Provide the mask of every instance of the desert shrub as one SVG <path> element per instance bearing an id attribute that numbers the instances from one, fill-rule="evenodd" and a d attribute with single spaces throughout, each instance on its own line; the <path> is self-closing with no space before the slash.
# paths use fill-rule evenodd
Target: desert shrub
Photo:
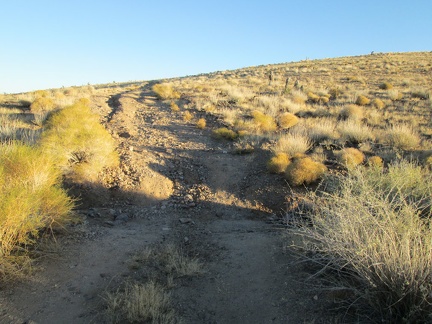
<path id="1" fill-rule="evenodd" d="M 201 118 L 197 121 L 196 126 L 196 127 L 200 129 L 204 129 L 206 126 L 206 120 L 203 118 Z"/>
<path id="2" fill-rule="evenodd" d="M 224 127 L 216 129 L 212 133 L 213 137 L 219 139 L 223 139 L 234 140 L 238 138 L 238 133 L 225 127 Z"/>
<path id="3" fill-rule="evenodd" d="M 330 98 L 333 100 L 335 100 L 342 96 L 343 94 L 343 90 L 339 88 L 331 88 L 329 91 Z"/>
<path id="4" fill-rule="evenodd" d="M 161 286 L 152 281 L 145 284 L 133 283 L 127 284 L 123 291 L 118 290 L 116 293 L 108 293 L 105 298 L 107 302 L 107 311 L 111 322 L 116 323 L 145 323 L 177 323 L 175 313 L 170 307 L 171 295 Z"/>
<path id="5" fill-rule="evenodd" d="M 384 136 L 384 141 L 392 146 L 397 149 L 407 150 L 416 148 L 420 143 L 420 138 L 417 132 L 410 126 L 406 124 L 397 124 L 386 128 Z"/>
<path id="6" fill-rule="evenodd" d="M 171 110 L 174 111 L 179 111 L 180 109 L 178 105 L 173 101 L 171 101 L 170 106 Z"/>
<path id="7" fill-rule="evenodd" d="M 55 103 L 51 98 L 45 97 L 37 97 L 32 103 L 30 106 L 30 110 L 35 113 L 38 113 L 46 111 L 50 111 L 56 108 L 56 104 Z"/>
<path id="8" fill-rule="evenodd" d="M 381 157 L 377 156 L 372 156 L 367 159 L 367 164 L 372 167 L 382 167 L 383 165 L 383 159 Z"/>
<path id="9" fill-rule="evenodd" d="M 314 182 L 321 178 L 327 171 L 327 169 L 325 165 L 319 162 L 314 161 L 312 158 L 308 157 L 296 158 L 291 164 L 288 165 L 285 174 L 287 179 L 290 184 L 294 186 L 298 186 L 304 184 L 309 184 Z"/>
<path id="10" fill-rule="evenodd" d="M 163 83 L 158 83 L 160 84 L 155 84 L 152 88 L 152 89 L 156 94 L 159 99 L 164 99 L 162 100 L 169 99 L 178 99 L 180 98 L 180 94 L 176 91 L 173 88 L 171 84 Z"/>
<path id="11" fill-rule="evenodd" d="M 375 310 L 377 316 L 382 322 L 403 323 L 429 322 L 432 309 L 432 282 L 430 278 L 430 270 L 432 266 L 432 231 L 428 220 L 420 216 L 423 204 L 421 197 L 430 197 L 430 174 L 412 166 L 408 168 L 397 166 L 392 177 L 381 168 L 360 168 L 355 170 L 346 177 L 337 177 L 338 189 L 333 192 L 311 194 L 309 198 L 314 204 L 306 224 L 299 230 L 303 236 L 307 238 L 305 248 L 310 249 L 314 252 L 313 260 L 340 274 L 335 280 L 336 285 L 355 292 L 355 300 L 348 301 L 351 307 L 353 302 L 362 302 Z M 414 168 L 417 182 L 424 189 L 418 201 L 408 200 L 406 178 L 411 179 Z M 424 191 L 426 185 L 429 191 Z"/>
<path id="12" fill-rule="evenodd" d="M 90 107 L 80 100 L 78 102 L 55 113 L 50 116 L 46 123 L 46 129 L 42 136 L 41 143 L 42 148 L 57 159 L 56 163 L 60 166 L 67 177 L 78 182 L 95 181 L 99 173 L 106 167 L 112 167 L 117 165 L 119 161 L 118 155 L 115 150 L 115 142 L 109 133 L 99 122 L 99 117 L 95 114 L 91 112 Z"/>
<path id="13" fill-rule="evenodd" d="M 296 104 L 305 104 L 305 103 L 308 98 L 308 96 L 304 93 L 301 91 L 297 90 L 293 90 L 291 93 L 291 100 Z"/>
<path id="14" fill-rule="evenodd" d="M 378 109 L 382 109 L 386 106 L 384 102 L 380 99 L 378 98 L 374 98 L 371 103 L 373 107 L 377 108 Z"/>
<path id="15" fill-rule="evenodd" d="M 354 148 L 345 148 L 335 153 L 336 159 L 337 157 L 338 162 L 345 166 L 348 170 L 352 170 L 353 169 L 364 161 L 365 157 L 363 153 L 359 150 Z"/>
<path id="16" fill-rule="evenodd" d="M 193 114 L 188 111 L 185 111 L 183 114 L 183 120 L 187 122 L 192 120 L 193 118 Z"/>
<path id="17" fill-rule="evenodd" d="M 61 180 L 60 171 L 55 166 L 52 158 L 37 147 L 32 147 L 16 142 L 0 145 L 0 272 L 0 281 L 15 273 L 26 258 L 25 247 L 35 242 L 41 229 L 49 227 L 56 223 L 60 223 L 66 220 L 70 214 L 73 204 L 71 200 L 60 186 Z"/>
<path id="18" fill-rule="evenodd" d="M 389 82 L 384 82 L 379 85 L 379 89 L 385 90 L 389 90 L 393 88 L 393 85 Z"/>
<path id="19" fill-rule="evenodd" d="M 366 125 L 358 121 L 350 119 L 346 121 L 340 122 L 337 126 L 337 130 L 341 136 L 341 141 L 347 141 L 353 143 L 362 143 L 374 139 L 374 135 L 372 129 Z"/>
<path id="20" fill-rule="evenodd" d="M 312 147 L 312 143 L 310 139 L 307 135 L 300 133 L 288 133 L 280 136 L 273 148 L 274 153 L 285 153 L 292 157 L 296 154 L 300 153 L 302 154 L 308 151 Z"/>
<path id="21" fill-rule="evenodd" d="M 320 97 L 316 94 L 310 91 L 310 92 L 307 93 L 307 96 L 308 100 L 314 103 L 318 103 Z"/>
<path id="22" fill-rule="evenodd" d="M 359 95 L 356 100 L 355 102 L 357 105 L 364 106 L 369 104 L 370 103 L 370 99 L 363 95 Z"/>
<path id="23" fill-rule="evenodd" d="M 278 153 L 277 153 L 268 161 L 267 165 L 267 169 L 272 173 L 281 173 L 285 172 L 286 169 L 290 162 L 289 156 L 286 153 L 280 152 Z"/>
<path id="24" fill-rule="evenodd" d="M 403 98 L 403 93 L 398 91 L 399 90 L 394 89 L 389 91 L 388 92 L 388 96 L 391 100 L 395 101 L 400 100 Z"/>
<path id="25" fill-rule="evenodd" d="M 316 143 L 319 143 L 325 140 L 332 139 L 337 139 L 338 135 L 336 131 L 336 121 L 330 118 L 317 118 L 313 119 L 308 119 L 306 125 L 308 134 L 311 140 Z"/>
<path id="26" fill-rule="evenodd" d="M 278 123 L 280 128 L 285 129 L 287 129 L 294 126 L 299 122 L 299 118 L 295 115 L 291 113 L 287 112 L 282 114 L 281 114 L 278 119 Z"/>
<path id="27" fill-rule="evenodd" d="M 362 107 L 357 105 L 351 104 L 345 107 L 340 111 L 339 116 L 344 119 L 351 119 L 360 120 L 362 119 L 364 115 L 364 111 Z"/>
<path id="28" fill-rule="evenodd" d="M 276 130 L 277 126 L 277 125 L 273 117 L 269 115 L 267 115 L 257 110 L 256 110 L 252 112 L 252 115 L 254 122 L 257 126 L 260 131 L 266 132 L 270 132 Z"/>

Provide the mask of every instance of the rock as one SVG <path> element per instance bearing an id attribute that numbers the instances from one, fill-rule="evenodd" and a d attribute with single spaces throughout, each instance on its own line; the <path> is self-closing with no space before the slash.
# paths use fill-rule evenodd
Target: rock
<path id="1" fill-rule="evenodd" d="M 112 221 L 105 221 L 104 224 L 111 227 L 115 225 L 116 224 Z"/>
<path id="2" fill-rule="evenodd" d="M 186 224 L 191 223 L 193 222 L 191 218 L 180 218 L 179 220 L 181 224 Z"/>

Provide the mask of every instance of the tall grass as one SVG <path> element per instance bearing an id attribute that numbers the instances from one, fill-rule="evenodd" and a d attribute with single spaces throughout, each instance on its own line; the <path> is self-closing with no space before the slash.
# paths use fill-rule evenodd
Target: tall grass
<path id="1" fill-rule="evenodd" d="M 56 158 L 56 162 L 62 169 L 65 175 L 74 181 L 81 182 L 95 181 L 102 170 L 106 167 L 112 167 L 118 165 L 118 156 L 115 150 L 115 142 L 109 133 L 99 122 L 99 117 L 95 114 L 93 114 L 85 101 L 79 101 L 73 105 L 65 108 L 55 113 L 48 118 L 41 141 L 41 145 L 43 149 Z"/>
<path id="2" fill-rule="evenodd" d="M 392 165 L 387 172 L 380 168 L 359 168 L 354 170 L 346 177 L 338 178 L 338 190 L 331 192 L 310 194 L 315 206 L 306 225 L 299 230 L 308 240 L 310 249 L 320 252 L 313 259 L 339 272 L 341 280 L 338 285 L 346 286 L 354 292 L 358 301 L 362 301 L 377 312 L 383 321 L 395 323 L 405 322 L 409 323 L 430 322 L 432 309 L 432 282 L 431 278 L 432 256 L 432 230 L 429 219 L 421 216 L 430 216 L 432 180 L 431 174 L 412 163 L 405 161 Z"/>
<path id="3" fill-rule="evenodd" d="M 61 177 L 60 171 L 55 167 L 52 158 L 44 153 L 40 148 L 31 147 L 18 142 L 0 145 L 0 270 L 0 278 L 4 279 L 18 271 L 21 267 L 23 260 L 27 259 L 25 253 L 27 246 L 33 243 L 38 236 L 40 230 L 57 222 L 62 222 L 67 219 L 73 205 L 72 201 L 60 187 Z"/>

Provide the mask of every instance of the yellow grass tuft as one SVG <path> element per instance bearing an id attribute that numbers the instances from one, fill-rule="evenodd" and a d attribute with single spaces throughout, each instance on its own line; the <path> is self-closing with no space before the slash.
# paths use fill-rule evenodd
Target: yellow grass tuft
<path id="1" fill-rule="evenodd" d="M 278 153 L 269 160 L 267 164 L 267 169 L 272 173 L 281 173 L 285 172 L 286 169 L 290 163 L 290 161 L 289 156 L 285 153 L 279 152 L 281 153 Z"/>
<path id="2" fill-rule="evenodd" d="M 418 147 L 420 143 L 420 138 L 418 134 L 411 126 L 404 124 L 397 124 L 389 127 L 385 130 L 384 141 L 391 145 L 397 149 L 407 150 L 414 149 Z"/>
<path id="3" fill-rule="evenodd" d="M 372 156 L 368 158 L 367 163 L 370 167 L 382 167 L 383 165 L 383 159 L 381 157 L 377 156 Z"/>
<path id="4" fill-rule="evenodd" d="M 373 107 L 377 108 L 378 109 L 383 109 L 386 105 L 381 99 L 377 98 L 373 99 L 371 103 Z"/>
<path id="5" fill-rule="evenodd" d="M 278 123 L 280 128 L 285 129 L 291 128 L 292 127 L 299 123 L 299 118 L 295 115 L 291 113 L 287 112 L 282 114 L 281 114 L 278 119 Z"/>
<path id="6" fill-rule="evenodd" d="M 259 130 L 265 132 L 270 132 L 276 130 L 277 126 L 277 125 L 273 117 L 265 114 L 257 110 L 256 110 L 252 112 L 253 119 Z"/>
<path id="7" fill-rule="evenodd" d="M 200 129 L 204 129 L 206 126 L 206 120 L 203 118 L 201 118 L 197 121 L 196 126 L 196 127 Z"/>
<path id="8" fill-rule="evenodd" d="M 183 120 L 186 122 L 188 122 L 192 120 L 193 118 L 193 114 L 188 111 L 184 112 L 183 116 Z"/>
<path id="9" fill-rule="evenodd" d="M 354 148 L 345 148 L 340 151 L 335 153 L 336 159 L 337 157 L 338 162 L 345 166 L 348 170 L 352 170 L 363 162 L 365 158 L 364 154 L 359 150 Z"/>
<path id="10" fill-rule="evenodd" d="M 44 97 L 37 97 L 32 103 L 30 106 L 30 110 L 35 113 L 41 113 L 39 112 L 50 111 L 57 107 L 56 106 L 55 102 L 50 98 Z"/>
<path id="11" fill-rule="evenodd" d="M 99 116 L 92 113 L 88 105 L 81 101 L 78 102 L 55 113 L 47 120 L 46 128 L 41 140 L 41 145 L 44 150 L 56 158 L 58 164 L 63 170 L 66 176 L 76 182 L 91 182 L 96 180 L 100 172 L 106 167 L 112 167 L 118 165 L 119 159 L 115 149 L 116 145 L 110 134 L 99 122 Z"/>
<path id="12" fill-rule="evenodd" d="M 174 111 L 179 111 L 180 109 L 178 105 L 173 101 L 171 101 L 170 106 L 171 110 Z"/>
<path id="13" fill-rule="evenodd" d="M 344 109 L 341 110 L 340 114 L 339 114 L 341 118 L 345 119 L 349 119 L 360 120 L 363 118 L 364 114 L 364 110 L 362 107 L 358 105 L 350 104 L 351 105 L 347 105 Z"/>
<path id="14" fill-rule="evenodd" d="M 238 138 L 238 133 L 225 127 L 224 127 L 216 129 L 212 133 L 213 137 L 217 138 L 218 139 L 223 139 L 234 140 Z"/>
<path id="15" fill-rule="evenodd" d="M 389 82 L 384 82 L 380 84 L 379 87 L 380 89 L 385 90 L 389 90 L 393 88 L 393 85 Z"/>
<path id="16" fill-rule="evenodd" d="M 363 95 L 359 95 L 356 100 L 355 102 L 357 105 L 364 106 L 369 104 L 370 103 L 370 99 Z"/>
<path id="17" fill-rule="evenodd" d="M 304 157 L 302 158 L 294 159 L 294 161 L 290 164 L 288 166 L 285 174 L 287 179 L 291 185 L 298 186 L 304 184 L 309 184 L 314 182 L 321 178 L 327 171 L 327 167 L 323 164 L 315 161 L 309 157 Z"/>
<path id="18" fill-rule="evenodd" d="M 178 99 L 180 98 L 180 94 L 176 91 L 173 88 L 171 84 L 163 83 L 159 83 L 161 84 L 155 84 L 152 88 L 152 89 L 156 94 L 159 99 L 164 99 L 162 100 L 169 99 Z"/>

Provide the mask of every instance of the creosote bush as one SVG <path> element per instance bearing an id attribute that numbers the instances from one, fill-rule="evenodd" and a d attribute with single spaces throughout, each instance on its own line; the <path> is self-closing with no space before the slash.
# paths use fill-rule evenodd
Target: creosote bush
<path id="1" fill-rule="evenodd" d="M 73 203 L 64 190 L 60 188 L 61 178 L 61 172 L 55 165 L 51 156 L 44 153 L 40 147 L 31 147 L 18 142 L 0 145 L 0 272 L 0 280 L 4 280 L 22 270 L 21 266 L 27 258 L 26 253 L 26 247 L 35 242 L 41 229 L 53 226 L 56 223 L 62 223 L 69 218 Z"/>
<path id="2" fill-rule="evenodd" d="M 277 153 L 268 161 L 267 165 L 267 169 L 272 173 L 281 173 L 285 172 L 286 169 L 290 163 L 290 161 L 289 157 L 286 153 L 280 152 L 278 153 Z"/>
<path id="3" fill-rule="evenodd" d="M 55 113 L 50 116 L 46 123 L 46 128 L 41 140 L 41 147 L 47 152 L 56 158 L 56 163 L 63 171 L 66 177 L 77 182 L 91 182 L 96 181 L 99 173 L 106 167 L 114 167 L 118 165 L 119 161 L 118 155 L 115 150 L 115 142 L 109 133 L 99 122 L 99 118 L 96 114 L 92 113 L 88 105 L 83 100 L 78 102 Z"/>
<path id="4" fill-rule="evenodd" d="M 294 159 L 292 163 L 288 165 L 285 175 L 289 183 L 294 186 L 298 186 L 304 184 L 309 184 L 314 182 L 321 178 L 327 171 L 327 167 L 323 164 L 315 161 L 309 157 L 303 157 Z"/>

